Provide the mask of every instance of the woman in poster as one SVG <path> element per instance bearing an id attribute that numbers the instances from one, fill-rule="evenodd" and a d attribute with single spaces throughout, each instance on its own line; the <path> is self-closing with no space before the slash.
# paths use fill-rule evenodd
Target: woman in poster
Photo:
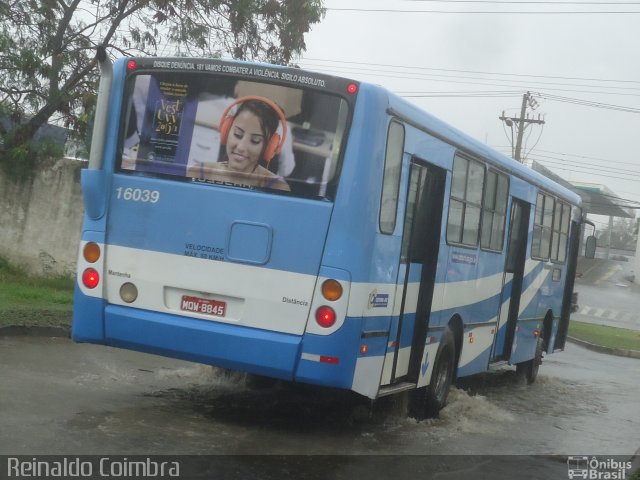
<path id="1" fill-rule="evenodd" d="M 222 156 L 219 162 L 190 166 L 188 174 L 193 178 L 237 186 L 267 188 L 290 191 L 289 187 L 284 179 L 260 165 L 262 159 L 267 166 L 271 159 L 281 151 L 285 140 L 278 132 L 278 123 L 282 124 L 283 137 L 286 136 L 286 120 L 282 111 L 275 103 L 264 97 L 251 96 L 240 98 L 227 107 L 220 121 L 220 143 L 223 147 Z M 236 107 L 234 114 L 229 113 Z"/>

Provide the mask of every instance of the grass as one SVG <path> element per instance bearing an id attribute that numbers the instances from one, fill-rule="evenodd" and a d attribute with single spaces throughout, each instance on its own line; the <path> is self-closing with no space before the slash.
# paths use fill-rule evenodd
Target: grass
<path id="1" fill-rule="evenodd" d="M 620 349 L 635 350 L 640 351 L 640 331 L 626 329 L 574 321 L 572 320 L 569 325 L 569 336 L 595 344 L 607 347 Z"/>
<path id="2" fill-rule="evenodd" d="M 58 326 L 69 327 L 71 323 L 71 318 L 73 295 L 73 279 L 60 276 L 43 278 L 30 276 L 22 269 L 8 263 L 4 258 L 0 257 L 0 327 L 9 325 L 32 326 Z"/>
<path id="3" fill-rule="evenodd" d="M 9 325 L 30 326 L 57 326 L 70 327 L 71 323 L 74 279 L 61 276 L 43 278 L 30 276 L 22 269 L 8 263 L 4 258 L 0 257 L 0 327 Z M 569 328 L 569 335 L 575 338 L 607 347 L 636 350 L 640 351 L 640 331 L 636 331 L 581 322 L 571 321 Z"/>

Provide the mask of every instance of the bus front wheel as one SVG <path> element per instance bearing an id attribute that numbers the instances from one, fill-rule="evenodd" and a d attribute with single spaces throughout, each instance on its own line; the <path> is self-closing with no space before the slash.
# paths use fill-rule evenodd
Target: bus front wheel
<path id="1" fill-rule="evenodd" d="M 452 384 L 455 365 L 455 345 L 452 331 L 447 327 L 444 332 L 437 352 L 430 382 L 428 386 L 420 388 L 414 391 L 413 400 L 413 408 L 414 416 L 418 418 L 433 418 L 437 417 L 440 411 L 447 404 L 447 400 L 450 388 Z"/>

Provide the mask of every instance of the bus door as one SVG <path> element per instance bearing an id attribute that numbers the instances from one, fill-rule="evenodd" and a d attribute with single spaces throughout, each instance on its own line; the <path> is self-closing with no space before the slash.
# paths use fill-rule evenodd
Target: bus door
<path id="1" fill-rule="evenodd" d="M 411 165 L 410 180 L 405 217 L 396 300 L 400 305 L 397 329 L 392 329 L 389 336 L 390 346 L 394 351 L 393 356 L 388 355 L 387 360 L 392 361 L 390 382 L 405 381 L 417 381 L 426 338 L 435 280 L 440 239 L 446 171 L 413 157 Z"/>
<path id="2" fill-rule="evenodd" d="M 531 207 L 529 203 L 513 198 L 510 217 L 510 224 L 502 292 L 502 304 L 498 318 L 497 333 L 495 339 L 493 360 L 508 360 L 510 355 L 518 317 L 526 259 L 529 220 Z"/>
<path id="3" fill-rule="evenodd" d="M 576 221 L 571 221 L 571 233 L 569 243 L 568 263 L 567 267 L 563 299 L 560 322 L 555 343 L 551 351 L 559 350 L 563 350 L 566 342 L 570 317 L 572 310 L 572 302 L 574 285 L 577 266 L 577 259 L 581 236 L 580 233 L 580 226 Z"/>

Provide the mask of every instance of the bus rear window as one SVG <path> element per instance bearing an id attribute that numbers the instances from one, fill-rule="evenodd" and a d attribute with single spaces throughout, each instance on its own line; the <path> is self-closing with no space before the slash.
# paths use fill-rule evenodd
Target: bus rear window
<path id="1" fill-rule="evenodd" d="M 294 195 L 311 198 L 332 198 L 338 180 L 340 155 L 343 148 L 348 115 L 348 103 L 338 96 L 307 89 L 294 88 L 208 74 L 178 74 L 171 72 L 157 72 L 152 74 L 139 74 L 128 79 L 124 113 L 124 130 L 120 147 L 120 170 L 142 172 L 152 175 L 168 176 L 190 181 L 227 186 L 290 192 Z"/>

